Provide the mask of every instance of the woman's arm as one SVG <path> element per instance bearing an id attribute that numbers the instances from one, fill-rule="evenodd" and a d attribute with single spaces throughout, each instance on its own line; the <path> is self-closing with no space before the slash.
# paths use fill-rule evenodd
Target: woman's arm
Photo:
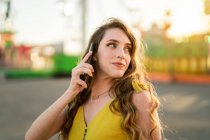
<path id="1" fill-rule="evenodd" d="M 135 106 L 136 106 L 138 111 L 137 124 L 142 133 L 146 140 L 161 140 L 161 129 L 159 125 L 160 124 L 157 109 L 155 109 L 154 114 L 154 119 L 156 119 L 158 124 L 154 131 L 153 131 L 151 136 L 150 134 L 151 130 L 153 129 L 154 125 L 151 118 L 151 114 L 150 112 L 152 105 L 152 99 L 150 93 L 148 91 L 144 91 L 141 93 L 135 93 L 133 96 L 133 102 Z"/>
<path id="2" fill-rule="evenodd" d="M 47 109 L 35 120 L 27 132 L 25 136 L 25 139 L 28 140 L 43 140 L 47 139 L 53 135 L 60 130 L 64 123 L 65 123 L 66 117 L 65 109 L 64 109 L 70 101 L 72 101 L 74 97 L 74 94 L 69 93 L 68 89 L 61 97 L 57 100 Z"/>
<path id="3" fill-rule="evenodd" d="M 66 121 L 66 115 L 65 108 L 76 96 L 78 94 L 85 88 L 87 88 L 87 84 L 82 80 L 80 79 L 80 75 L 84 73 L 86 73 L 90 76 L 92 76 L 93 68 L 90 64 L 85 63 L 91 55 L 93 53 L 89 52 L 80 63 L 80 64 L 75 67 L 72 71 L 72 76 L 70 82 L 69 88 L 63 94 L 60 98 L 59 98 L 48 108 L 35 120 L 27 132 L 25 136 L 25 140 L 45 140 L 51 137 L 52 136 L 61 129 L 63 125 Z"/>

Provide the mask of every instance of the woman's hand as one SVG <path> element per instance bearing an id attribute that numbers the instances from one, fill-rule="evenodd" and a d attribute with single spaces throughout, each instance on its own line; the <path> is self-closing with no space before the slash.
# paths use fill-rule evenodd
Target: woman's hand
<path id="1" fill-rule="evenodd" d="M 92 51 L 90 51 L 81 61 L 76 67 L 72 69 L 72 73 L 70 83 L 70 87 L 69 85 L 68 91 L 70 91 L 75 94 L 75 96 L 79 93 L 85 88 L 87 88 L 87 84 L 80 78 L 80 75 L 85 74 L 87 74 L 92 77 L 93 75 L 94 70 L 91 64 L 86 63 L 88 59 L 92 54 Z"/>

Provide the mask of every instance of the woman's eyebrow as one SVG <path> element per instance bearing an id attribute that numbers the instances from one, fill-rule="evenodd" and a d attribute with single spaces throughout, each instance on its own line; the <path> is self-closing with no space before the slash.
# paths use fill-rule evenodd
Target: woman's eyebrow
<path id="1" fill-rule="evenodd" d="M 107 42 L 112 42 L 121 43 L 119 41 L 114 39 L 109 39 L 111 40 L 107 40 Z"/>
<path id="2" fill-rule="evenodd" d="M 121 43 L 119 41 L 114 39 L 111 39 L 106 42 L 110 42 Z M 131 43 L 125 43 L 127 47 L 128 46 L 131 47 L 132 46 Z"/>

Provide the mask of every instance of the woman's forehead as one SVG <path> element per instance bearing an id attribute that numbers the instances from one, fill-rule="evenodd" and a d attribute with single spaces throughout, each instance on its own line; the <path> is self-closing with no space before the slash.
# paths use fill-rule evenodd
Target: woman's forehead
<path id="1" fill-rule="evenodd" d="M 107 41 L 112 40 L 116 40 L 120 42 L 126 43 L 127 44 L 131 44 L 131 42 L 126 34 L 122 29 L 116 28 L 112 28 L 107 30 L 106 31 L 102 40 Z"/>

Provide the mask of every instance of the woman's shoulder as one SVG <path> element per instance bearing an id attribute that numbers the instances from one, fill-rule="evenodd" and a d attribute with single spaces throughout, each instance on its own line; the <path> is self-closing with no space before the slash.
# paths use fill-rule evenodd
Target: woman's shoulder
<path id="1" fill-rule="evenodd" d="M 134 92 L 132 99 L 132 100 L 134 104 L 138 109 L 138 110 L 142 111 L 141 110 L 143 111 L 144 110 L 150 109 L 150 108 L 152 104 L 151 93 L 149 92 L 150 91 L 144 90 L 140 92 Z"/>

